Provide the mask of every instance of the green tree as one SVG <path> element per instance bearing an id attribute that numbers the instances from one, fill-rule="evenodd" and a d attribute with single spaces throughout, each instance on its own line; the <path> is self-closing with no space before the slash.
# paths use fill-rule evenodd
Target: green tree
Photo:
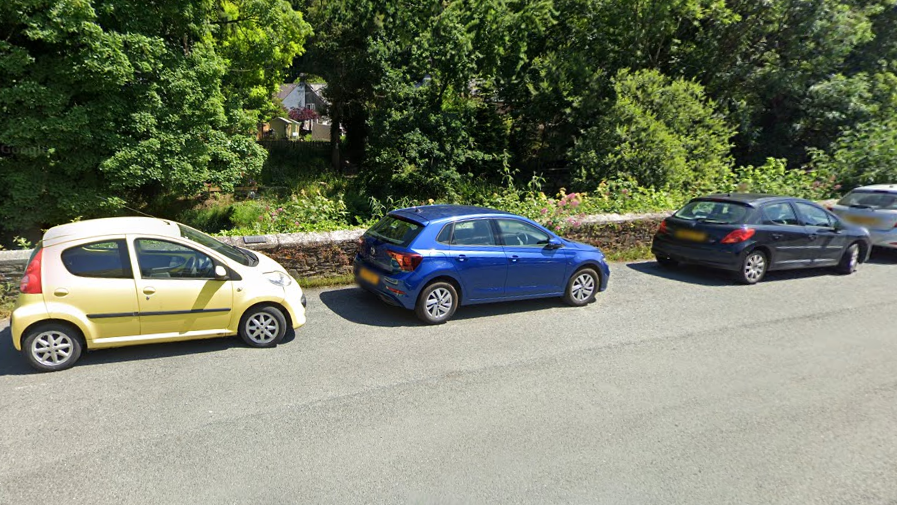
<path id="1" fill-rule="evenodd" d="M 858 125 L 844 132 L 834 143 L 831 151 L 813 150 L 811 167 L 834 174 L 847 190 L 857 186 L 873 184 L 891 184 L 897 181 L 897 116 L 881 121 L 872 121 Z"/>
<path id="2" fill-rule="evenodd" d="M 766 2 L 751 0 L 730 0 L 726 3 L 733 15 L 733 21 L 728 23 L 704 22 L 694 25 L 686 37 L 693 41 L 693 49 L 680 63 L 683 75 L 698 79 L 738 125 L 739 130 L 734 153 L 740 164 L 762 164 L 767 157 L 787 159 L 793 168 L 805 161 L 808 147 L 825 149 L 843 127 L 865 119 L 867 110 L 875 107 L 864 77 L 856 77 L 858 73 L 874 74 L 879 64 L 856 56 L 878 46 L 877 38 L 893 38 L 893 22 L 878 22 L 893 17 L 894 0 L 778 0 Z"/>
<path id="3" fill-rule="evenodd" d="M 673 80 L 653 70 L 644 70 L 632 73 L 625 70 L 619 72 L 614 80 L 615 96 L 597 125 L 586 130 L 571 151 L 570 157 L 576 169 L 576 184 L 584 190 L 592 189 L 603 180 L 626 176 L 635 178 L 640 185 L 653 187 L 694 188 L 719 180 L 731 166 L 729 138 L 735 133 L 716 112 L 699 84 L 681 79 Z"/>
<path id="4" fill-rule="evenodd" d="M 73 218 L 109 215 L 125 204 L 141 205 L 163 197 L 191 196 L 209 182 L 228 190 L 244 175 L 258 173 L 266 155 L 251 138 L 259 114 L 243 107 L 261 107 L 256 88 L 273 87 L 272 68 L 293 57 L 301 48 L 301 35 L 309 30 L 300 17 L 283 14 L 283 24 L 266 25 L 265 29 L 284 38 L 274 43 L 285 53 L 275 62 L 249 61 L 235 46 L 243 38 L 228 31 L 238 25 L 249 30 L 261 21 L 227 17 L 235 4 L 222 4 L 207 0 L 146 2 L 134 0 L 10 0 L 0 4 L 0 142 L 4 156 L 0 157 L 0 214 L 6 231 L 53 225 Z M 290 8 L 281 0 L 266 0 L 267 6 L 277 9 Z"/>

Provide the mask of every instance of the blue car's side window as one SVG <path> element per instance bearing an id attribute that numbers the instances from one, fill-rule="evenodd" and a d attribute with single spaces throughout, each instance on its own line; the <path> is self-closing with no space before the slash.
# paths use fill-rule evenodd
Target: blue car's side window
<path id="1" fill-rule="evenodd" d="M 549 243 L 550 236 L 541 230 L 527 223 L 521 221 L 508 219 L 501 219 L 497 221 L 504 244 L 510 246 L 520 246 L 543 247 Z"/>
<path id="2" fill-rule="evenodd" d="M 453 227 L 453 223 L 447 223 L 442 229 L 438 235 L 436 241 L 443 244 L 450 245 L 451 241 Z"/>
<path id="3" fill-rule="evenodd" d="M 497 246 L 490 222 L 485 219 L 474 219 L 476 220 L 462 221 L 454 224 L 450 245 L 463 246 Z"/>

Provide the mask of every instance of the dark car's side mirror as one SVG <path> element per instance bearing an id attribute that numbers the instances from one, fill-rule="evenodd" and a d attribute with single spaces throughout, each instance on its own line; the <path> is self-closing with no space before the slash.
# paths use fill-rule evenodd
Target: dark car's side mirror
<path id="1" fill-rule="evenodd" d="M 545 248 L 550 250 L 557 249 L 561 248 L 563 245 L 562 243 L 559 239 L 555 238 L 550 238 Z"/>

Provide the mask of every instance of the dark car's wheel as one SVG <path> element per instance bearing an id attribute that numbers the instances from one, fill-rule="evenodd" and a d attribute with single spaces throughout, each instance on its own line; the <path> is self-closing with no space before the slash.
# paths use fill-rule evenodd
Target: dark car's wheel
<path id="1" fill-rule="evenodd" d="M 286 319 L 280 310 L 271 306 L 260 306 L 251 309 L 244 314 L 240 323 L 239 334 L 246 344 L 252 347 L 261 348 L 275 347 L 284 338 L 287 328 Z"/>
<path id="2" fill-rule="evenodd" d="M 29 330 L 25 336 L 22 349 L 31 365 L 41 371 L 57 371 L 72 367 L 80 357 L 82 350 L 82 346 L 79 333 L 71 327 L 63 324 L 50 323 L 37 326 Z"/>
<path id="3" fill-rule="evenodd" d="M 768 265 L 768 261 L 766 256 L 762 251 L 754 250 L 747 254 L 742 262 L 740 270 L 736 274 L 736 279 L 745 284 L 755 284 L 764 278 Z"/>
<path id="4" fill-rule="evenodd" d="M 678 266 L 679 262 L 671 258 L 659 256 L 656 256 L 656 260 L 659 266 L 663 268 L 674 268 Z"/>
<path id="5" fill-rule="evenodd" d="M 459 301 L 457 291 L 453 285 L 447 282 L 434 282 L 424 288 L 418 298 L 415 310 L 418 317 L 423 321 L 429 324 L 442 324 L 451 318 L 457 309 Z"/>
<path id="6" fill-rule="evenodd" d="M 590 268 L 584 268 L 574 273 L 568 282 L 563 299 L 568 304 L 574 306 L 583 306 L 593 301 L 598 290 L 599 284 L 599 278 L 597 272 Z"/>
<path id="7" fill-rule="evenodd" d="M 857 269 L 859 264 L 860 250 L 859 244 L 855 243 L 849 246 L 844 253 L 839 263 L 836 268 L 837 272 L 841 274 L 848 275 L 854 273 Z"/>

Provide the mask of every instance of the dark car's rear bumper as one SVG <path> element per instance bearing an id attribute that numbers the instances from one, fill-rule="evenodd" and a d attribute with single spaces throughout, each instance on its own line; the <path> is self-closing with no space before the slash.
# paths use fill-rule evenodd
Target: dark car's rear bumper
<path id="1" fill-rule="evenodd" d="M 681 262 L 711 267 L 725 270 L 736 271 L 741 268 L 744 252 L 751 244 L 747 242 L 736 244 L 725 244 L 687 243 L 680 241 L 675 241 L 664 235 L 655 235 L 652 245 L 652 253 L 656 256 L 672 259 Z"/>

